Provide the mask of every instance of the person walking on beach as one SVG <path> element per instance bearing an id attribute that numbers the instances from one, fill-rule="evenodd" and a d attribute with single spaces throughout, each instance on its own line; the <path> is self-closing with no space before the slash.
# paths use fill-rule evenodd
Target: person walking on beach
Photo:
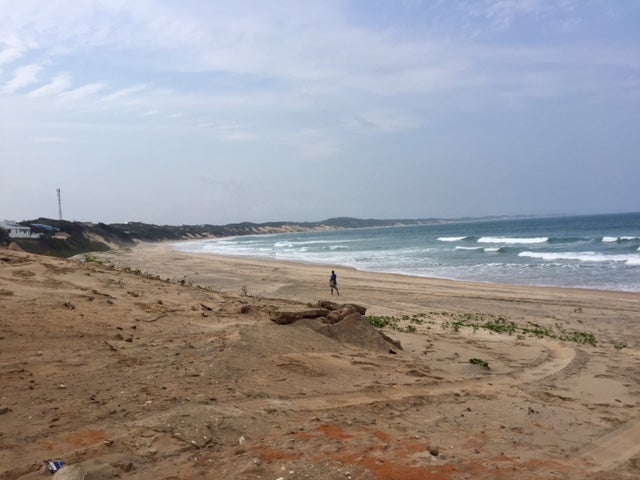
<path id="1" fill-rule="evenodd" d="M 333 270 L 332 270 L 330 278 L 330 283 L 331 295 L 333 295 L 334 288 L 336 292 L 339 297 L 339 293 L 337 281 L 337 276 Z"/>

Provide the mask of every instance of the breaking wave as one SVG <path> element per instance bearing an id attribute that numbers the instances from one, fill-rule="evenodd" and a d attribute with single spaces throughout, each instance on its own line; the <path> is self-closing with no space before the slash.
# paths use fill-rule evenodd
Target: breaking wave
<path id="1" fill-rule="evenodd" d="M 508 244 L 536 244 L 545 243 L 549 241 L 549 237 L 518 238 L 510 237 L 482 237 L 478 239 L 478 243 L 485 243 Z"/>
<path id="2" fill-rule="evenodd" d="M 567 260 L 583 262 L 595 262 L 599 263 L 606 262 L 624 262 L 625 264 L 635 266 L 640 264 L 640 255 L 630 254 L 607 255 L 594 252 L 541 252 L 523 251 L 518 254 L 519 257 L 535 258 L 547 261 L 552 261 Z"/>
<path id="3" fill-rule="evenodd" d="M 605 236 L 601 239 L 603 243 L 618 243 L 623 242 L 640 240 L 640 237 L 628 236 Z"/>

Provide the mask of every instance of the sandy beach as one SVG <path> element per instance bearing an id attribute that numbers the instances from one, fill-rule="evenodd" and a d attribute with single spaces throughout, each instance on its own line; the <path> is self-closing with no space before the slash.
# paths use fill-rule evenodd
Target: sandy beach
<path id="1" fill-rule="evenodd" d="M 630 293 L 467 283 L 364 272 L 342 268 L 178 253 L 168 244 L 142 244 L 133 249 L 81 256 L 87 261 L 55 259 L 0 249 L 0 479 L 42 479 L 47 459 L 66 462 L 56 477 L 96 479 L 383 479 L 565 479 L 634 480 L 640 477 L 640 294 Z M 323 316 L 310 315 L 325 301 L 362 306 L 391 341 L 386 341 L 368 321 L 350 316 L 332 324 Z M 340 296 L 329 294 L 329 274 L 333 268 L 338 275 Z M 285 325 L 273 321 L 287 313 L 301 317 Z"/>

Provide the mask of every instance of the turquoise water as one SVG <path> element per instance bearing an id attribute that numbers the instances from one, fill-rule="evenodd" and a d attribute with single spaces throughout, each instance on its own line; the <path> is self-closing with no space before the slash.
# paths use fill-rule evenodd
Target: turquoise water
<path id="1" fill-rule="evenodd" d="M 489 221 L 476 221 L 431 225 L 249 236 L 174 244 L 174 249 L 187 252 L 234 255 L 328 265 L 333 268 L 350 267 L 365 271 L 397 273 L 407 275 L 493 283 L 588 288 L 606 290 L 640 292 L 640 213 Z"/>

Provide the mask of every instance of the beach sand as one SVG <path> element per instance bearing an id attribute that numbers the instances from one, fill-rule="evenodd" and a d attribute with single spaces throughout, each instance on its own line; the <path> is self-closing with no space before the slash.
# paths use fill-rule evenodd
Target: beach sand
<path id="1" fill-rule="evenodd" d="M 41 479 L 46 459 L 66 462 L 56 477 L 95 479 L 430 479 L 639 479 L 640 469 L 640 294 L 479 284 L 369 273 L 342 268 L 177 253 L 167 244 L 143 244 L 130 250 L 91 255 L 88 262 L 41 257 L 0 249 L 0 479 Z M 312 310 L 323 300 L 366 306 L 368 315 L 390 324 L 383 331 L 402 346 L 382 347 L 360 323 L 334 325 L 343 336 L 329 336 L 320 319 L 305 319 L 281 326 L 271 320 L 280 313 Z M 341 296 L 330 295 L 329 273 L 336 269 Z"/>

